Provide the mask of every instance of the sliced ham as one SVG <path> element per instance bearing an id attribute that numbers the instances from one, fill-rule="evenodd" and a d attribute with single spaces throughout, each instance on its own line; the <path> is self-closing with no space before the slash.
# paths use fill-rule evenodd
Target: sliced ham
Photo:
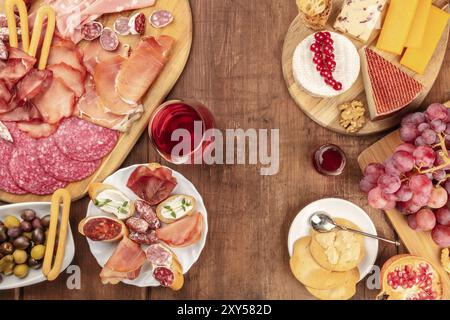
<path id="1" fill-rule="evenodd" d="M 138 197 L 147 201 L 151 205 L 156 205 L 166 199 L 177 185 L 177 181 L 175 177 L 172 176 L 172 171 L 168 168 L 163 167 L 151 168 L 148 166 L 138 166 L 130 176 L 127 183 L 127 187 L 131 189 Z"/>
<path id="2" fill-rule="evenodd" d="M 63 62 L 47 66 L 47 70 L 52 70 L 54 77 L 59 79 L 63 81 L 65 85 L 71 89 L 75 94 L 77 98 L 81 97 L 85 93 L 84 84 L 84 77 L 82 72 L 70 66 Z"/>
<path id="3" fill-rule="evenodd" d="M 5 113 L 0 114 L 0 121 L 10 121 L 14 122 L 23 121 L 30 121 L 39 120 L 43 119 L 39 111 L 32 103 L 28 102 L 16 107 L 12 111 Z"/>
<path id="4" fill-rule="evenodd" d="M 45 91 L 50 87 L 53 77 L 52 71 L 46 70 L 39 70 L 33 68 L 17 85 L 16 89 L 17 91 L 17 99 L 21 101 L 29 101 L 41 93 Z"/>
<path id="5" fill-rule="evenodd" d="M 10 91 L 4 82 L 5 81 L 0 80 L 0 99 L 6 102 L 8 102 L 11 100 L 12 96 Z M 0 109 L 0 114 L 1 112 L 1 107 Z"/>
<path id="6" fill-rule="evenodd" d="M 174 39 L 168 36 L 162 36 L 157 40 L 153 37 L 146 37 L 142 38 L 137 48 L 133 51 L 128 59 L 123 64 L 117 78 L 117 91 L 120 97 L 125 101 L 138 103 L 148 90 L 153 83 L 157 78 L 168 61 L 171 50 L 174 43 Z"/>
<path id="7" fill-rule="evenodd" d="M 82 63 L 83 59 L 82 54 L 78 49 L 65 45 L 57 44 L 59 45 L 52 46 L 50 50 L 50 54 L 48 60 L 48 65 L 55 65 L 60 63 L 64 63 L 72 68 L 76 69 L 82 73 L 84 78 L 86 74 L 86 69 Z"/>
<path id="8" fill-rule="evenodd" d="M 189 216 L 156 230 L 156 234 L 158 238 L 173 247 L 185 247 L 194 244 L 200 240 L 204 226 L 203 217 L 201 213 L 196 213 L 195 215 Z"/>
<path id="9" fill-rule="evenodd" d="M 55 77 L 52 82 L 50 87 L 44 92 L 33 99 L 33 102 L 40 113 L 44 121 L 51 124 L 55 124 L 66 117 L 70 117 L 73 113 L 76 101 L 75 93 L 61 80 Z"/>
<path id="10" fill-rule="evenodd" d="M 11 90 L 17 83 L 21 79 L 31 70 L 37 60 L 19 49 L 13 48 L 9 48 L 9 59 L 5 62 L 1 62 L 0 67 L 0 80 Z"/>
<path id="11" fill-rule="evenodd" d="M 18 125 L 18 129 L 26 133 L 31 137 L 37 139 L 38 139 L 51 136 L 52 134 L 56 132 L 58 126 L 54 124 L 43 123 L 23 122 L 19 122 Z"/>
<path id="12" fill-rule="evenodd" d="M 116 284 L 124 279 L 134 279 L 139 276 L 140 270 L 146 259 L 145 254 L 140 245 L 132 241 L 128 237 L 124 237 L 116 248 L 114 252 L 108 260 L 102 270 L 100 274 L 101 279 L 104 284 L 110 283 L 112 284 Z"/>
<path id="13" fill-rule="evenodd" d="M 126 59 L 119 55 L 116 55 L 99 63 L 94 70 L 94 80 L 96 91 L 104 107 L 106 112 L 110 112 L 119 115 L 126 115 L 132 113 L 136 108 L 138 104 L 130 104 L 124 101 L 117 93 L 115 87 L 117 76 Z"/>

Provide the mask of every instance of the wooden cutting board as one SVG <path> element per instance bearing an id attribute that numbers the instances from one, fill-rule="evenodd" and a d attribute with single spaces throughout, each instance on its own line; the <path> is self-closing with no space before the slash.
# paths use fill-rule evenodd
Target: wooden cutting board
<path id="1" fill-rule="evenodd" d="M 152 12 L 159 9 L 165 9 L 171 11 L 174 16 L 174 22 L 170 25 L 161 29 L 155 29 L 147 22 L 146 35 L 158 36 L 162 34 L 172 36 L 176 41 L 171 58 L 156 81 L 149 90 L 143 101 L 145 111 L 141 119 L 134 124 L 129 132 L 122 134 L 114 150 L 105 158 L 97 171 L 91 176 L 85 180 L 68 185 L 67 188 L 71 194 L 73 201 L 81 198 L 87 194 L 88 187 L 91 182 L 102 181 L 107 177 L 117 170 L 126 158 L 139 138 L 146 129 L 151 115 L 154 109 L 160 105 L 176 83 L 183 70 L 188 59 L 192 42 L 192 17 L 190 5 L 188 0 L 158 0 L 155 6 L 139 10 L 149 17 Z M 20 195 L 15 195 L 0 191 L 0 201 L 12 203 L 22 202 L 43 201 L 49 201 L 52 196 Z M 112 27 L 117 16 L 124 15 L 130 15 L 134 12 L 130 11 L 121 13 L 108 15 L 99 19 L 106 26 Z M 127 43 L 133 48 L 139 43 L 139 36 L 124 36 L 120 38 L 121 43 Z M 39 5 L 35 4 L 32 9 Z"/>
<path id="2" fill-rule="evenodd" d="M 444 271 L 440 262 L 441 249 L 435 244 L 431 237 L 431 232 L 420 232 L 412 230 L 408 225 L 405 216 L 396 210 L 391 210 L 385 212 L 402 241 L 410 253 L 427 258 L 434 263 L 439 270 L 443 279 L 444 289 L 444 294 L 446 299 L 450 299 L 450 275 Z M 362 171 L 370 162 L 382 162 L 392 155 L 396 147 L 402 143 L 399 134 L 399 129 L 374 144 L 362 152 L 358 158 L 358 162 Z M 450 108 L 450 101 L 445 104 Z"/>
<path id="3" fill-rule="evenodd" d="M 330 98 L 319 98 L 310 96 L 297 85 L 293 77 L 292 62 L 293 53 L 300 42 L 315 31 L 306 27 L 298 15 L 292 23 L 287 33 L 284 44 L 282 55 L 282 65 L 284 77 L 289 91 L 299 108 L 314 121 L 318 124 L 331 130 L 343 134 L 348 134 L 339 124 L 340 113 L 338 109 L 338 105 L 355 99 L 362 100 L 367 106 L 362 76 L 360 75 L 354 85 L 346 92 L 336 97 Z M 403 109 L 402 113 L 386 119 L 377 121 L 370 121 L 367 111 L 367 124 L 358 132 L 350 135 L 362 136 L 372 134 L 386 130 L 393 127 L 399 123 L 402 115 L 418 108 L 429 92 L 438 75 L 445 55 L 449 33 L 449 26 L 443 35 L 431 61 L 424 75 L 419 75 L 400 65 L 399 60 L 399 56 L 385 52 L 380 52 L 383 57 L 397 65 L 408 74 L 420 82 L 424 87 L 422 92 L 407 108 Z M 326 28 L 329 30 L 333 30 L 332 26 L 342 6 L 343 0 L 335 0 L 333 3 L 333 9 Z M 449 2 L 446 0 L 436 0 L 432 2 L 439 7 L 443 7 Z M 359 50 L 364 44 L 356 40 L 351 40 Z M 378 34 L 375 34 L 368 44 L 374 44 Z"/>

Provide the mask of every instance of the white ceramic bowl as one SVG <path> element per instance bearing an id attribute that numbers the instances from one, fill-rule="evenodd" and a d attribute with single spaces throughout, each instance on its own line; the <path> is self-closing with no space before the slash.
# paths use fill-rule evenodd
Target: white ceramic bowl
<path id="1" fill-rule="evenodd" d="M 47 202 L 32 202 L 28 203 L 22 203 L 6 205 L 0 207 L 0 220 L 4 220 L 7 215 L 13 215 L 20 219 L 20 213 L 26 209 L 31 209 L 35 210 L 38 217 L 42 217 L 46 215 L 50 214 L 50 209 L 51 203 Z M 32 285 L 41 282 L 46 281 L 46 277 L 42 274 L 42 269 L 31 269 L 30 267 L 28 276 L 20 280 L 13 275 L 7 276 L 3 276 L 3 280 L 0 284 L 0 290 L 12 289 Z M 69 266 L 73 259 L 75 251 L 73 236 L 69 224 L 66 243 L 65 254 L 61 268 L 61 272 Z"/>
<path id="2" fill-rule="evenodd" d="M 294 243 L 298 239 L 309 235 L 311 228 L 309 220 L 312 214 L 318 211 L 325 211 L 333 218 L 344 218 L 356 224 L 361 230 L 372 234 L 377 235 L 376 229 L 370 217 L 358 206 L 346 200 L 335 198 L 326 198 L 310 203 L 300 211 L 294 219 L 289 230 L 288 241 L 288 245 L 289 255 L 292 256 Z M 376 260 L 378 252 L 378 240 L 366 237 L 365 238 L 365 248 L 366 254 L 364 259 L 359 265 L 360 279 L 363 279 L 371 270 Z"/>

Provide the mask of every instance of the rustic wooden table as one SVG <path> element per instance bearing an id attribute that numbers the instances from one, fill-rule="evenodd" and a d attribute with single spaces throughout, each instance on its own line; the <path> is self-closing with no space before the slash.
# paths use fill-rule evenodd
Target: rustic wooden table
<path id="1" fill-rule="evenodd" d="M 281 71 L 281 50 L 286 31 L 298 12 L 294 0 L 191 0 L 194 22 L 194 40 L 190 59 L 182 76 L 168 98 L 192 97 L 202 101 L 213 110 L 219 128 L 280 128 L 280 172 L 273 176 L 260 176 L 257 165 L 179 166 L 175 168 L 193 182 L 203 196 L 209 215 L 209 232 L 206 246 L 199 260 L 187 275 L 184 288 L 178 294 L 164 288 L 144 289 L 120 284 L 116 286 L 102 286 L 99 276 L 100 269 L 89 250 L 86 240 L 76 233 L 76 225 L 85 214 L 88 202 L 86 198 L 74 203 L 71 218 L 72 229 L 75 235 L 76 251 L 73 263 L 81 268 L 81 289 L 70 290 L 65 286 L 68 275 L 64 271 L 55 282 L 47 282 L 27 288 L 0 292 L 0 299 L 226 299 L 312 299 L 303 286 L 294 279 L 288 266 L 287 233 L 292 220 L 301 208 L 310 202 L 324 197 L 335 196 L 350 200 L 365 209 L 373 220 L 381 237 L 396 237 L 395 233 L 382 213 L 369 207 L 364 194 L 358 190 L 358 182 L 361 176 L 356 159 L 359 153 L 385 134 L 362 138 L 341 136 L 318 126 L 301 112 L 289 96 Z M 344 174 L 335 178 L 320 176 L 311 166 L 311 153 L 317 146 L 329 142 L 340 145 L 348 157 L 348 164 Z M 449 48 L 440 75 L 425 103 L 450 100 L 450 50 Z M 144 134 L 123 165 L 161 161 Z M 377 265 L 382 265 L 385 260 L 396 253 L 395 248 L 380 243 Z M 373 299 L 378 290 L 368 290 L 363 280 L 359 285 L 355 299 Z"/>

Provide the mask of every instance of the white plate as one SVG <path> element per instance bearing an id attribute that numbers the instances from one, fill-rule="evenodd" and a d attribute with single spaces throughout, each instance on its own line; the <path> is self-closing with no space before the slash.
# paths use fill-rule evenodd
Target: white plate
<path id="1" fill-rule="evenodd" d="M 294 219 L 289 230 L 288 241 L 288 245 L 289 255 L 292 256 L 294 243 L 298 239 L 309 235 L 311 228 L 309 223 L 309 219 L 312 214 L 318 211 L 324 211 L 334 218 L 344 218 L 356 224 L 361 230 L 372 234 L 377 235 L 376 229 L 371 219 L 361 208 L 350 202 L 342 199 L 334 198 L 326 198 L 311 203 L 301 210 Z M 376 260 L 378 252 L 378 240 L 366 237 L 365 238 L 365 248 L 366 254 L 364 260 L 359 264 L 360 280 L 364 278 L 371 270 Z"/>
<path id="2" fill-rule="evenodd" d="M 193 245 L 183 248 L 171 248 L 178 258 L 183 268 L 183 272 L 186 273 L 198 259 L 205 245 L 208 230 L 207 213 L 201 196 L 193 184 L 182 175 L 171 169 L 178 183 L 171 194 L 184 194 L 192 196 L 196 199 L 197 205 L 197 211 L 203 215 L 204 221 L 204 230 L 200 241 Z M 105 179 L 104 183 L 112 185 L 124 193 L 131 201 L 140 199 L 135 195 L 133 191 L 126 186 L 129 177 L 132 173 L 139 165 L 134 165 L 129 167 L 121 169 Z M 100 266 L 103 267 L 116 248 L 117 243 L 108 243 L 92 241 L 87 239 L 92 253 Z M 123 280 L 122 282 L 140 287 L 159 286 L 159 282 L 153 277 L 151 263 L 145 263 L 138 278 L 131 280 Z M 98 209 L 90 200 L 86 216 L 109 215 Z"/>
<path id="3" fill-rule="evenodd" d="M 31 209 L 35 210 L 38 217 L 42 217 L 46 215 L 50 214 L 50 209 L 51 203 L 47 202 L 32 202 L 28 203 L 22 203 L 6 205 L 0 207 L 0 220 L 2 220 L 8 215 L 13 215 L 20 219 L 20 212 L 26 209 Z M 20 280 L 13 275 L 7 276 L 3 276 L 3 280 L 0 284 L 0 290 L 12 289 L 32 285 L 41 282 L 46 281 L 46 277 L 42 274 L 42 269 L 31 269 L 30 267 L 28 276 Z M 75 249 L 73 237 L 69 223 L 66 243 L 65 254 L 61 268 L 61 272 L 67 268 L 73 260 Z"/>

